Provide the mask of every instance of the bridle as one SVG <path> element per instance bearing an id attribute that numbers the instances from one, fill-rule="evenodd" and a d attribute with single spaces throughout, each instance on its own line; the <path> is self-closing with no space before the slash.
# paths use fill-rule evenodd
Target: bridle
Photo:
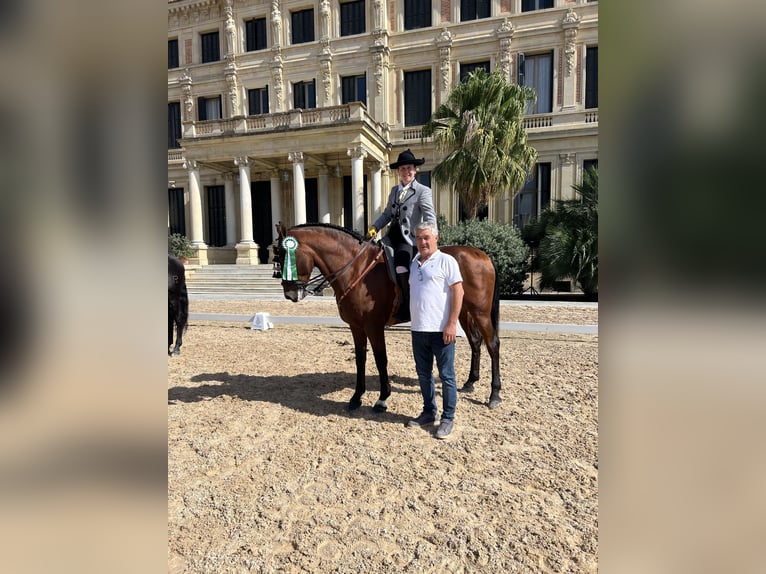
<path id="1" fill-rule="evenodd" d="M 299 280 L 289 281 L 283 280 L 283 283 L 292 283 L 300 290 L 310 295 L 316 295 L 324 289 L 326 285 L 330 285 L 347 272 L 373 242 L 374 241 L 365 241 L 360 249 L 349 262 L 348 262 L 340 269 L 325 276 L 321 273 L 311 278 L 306 282 Z M 380 259 L 383 253 L 383 249 L 379 247 L 378 253 L 369 263 L 358 277 L 354 279 L 341 295 L 338 300 L 338 305 L 371 270 Z M 278 264 L 281 278 L 281 262 L 275 262 L 274 274 L 276 275 Z"/>

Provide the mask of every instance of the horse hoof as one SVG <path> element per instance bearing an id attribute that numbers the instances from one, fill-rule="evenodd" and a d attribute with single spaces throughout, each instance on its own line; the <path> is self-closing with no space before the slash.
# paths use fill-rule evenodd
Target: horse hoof
<path id="1" fill-rule="evenodd" d="M 499 407 L 502 401 L 498 398 L 494 399 L 491 399 L 489 403 L 489 407 L 490 409 L 494 409 Z"/>
<path id="2" fill-rule="evenodd" d="M 474 390 L 474 383 L 472 382 L 466 382 L 460 390 L 463 392 L 473 392 Z"/>
<path id="3" fill-rule="evenodd" d="M 380 404 L 375 404 L 372 409 L 374 413 L 383 413 L 387 412 L 387 406 L 379 405 Z"/>
<path id="4" fill-rule="evenodd" d="M 353 411 L 361 407 L 361 400 L 351 400 L 348 405 L 347 408 L 348 411 Z"/>

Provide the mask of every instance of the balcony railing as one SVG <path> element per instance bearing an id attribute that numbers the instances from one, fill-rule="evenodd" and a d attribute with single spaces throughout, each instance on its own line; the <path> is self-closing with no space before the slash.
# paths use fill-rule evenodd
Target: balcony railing
<path id="1" fill-rule="evenodd" d="M 559 128 L 565 126 L 572 126 L 580 124 L 598 124 L 598 109 L 590 109 L 588 110 L 559 112 L 548 114 L 536 114 L 525 117 L 523 121 L 525 129 L 534 132 L 539 130 L 544 131 L 549 128 Z"/>
<path id="2" fill-rule="evenodd" d="M 569 111 L 546 114 L 539 114 L 528 116 L 523 119 L 524 128 L 531 133 L 543 133 L 563 128 L 592 127 L 597 127 L 598 121 L 598 109 L 593 109 L 581 111 Z M 404 142 L 421 139 L 423 126 L 410 126 L 391 130 L 391 142 Z M 426 138 L 425 141 L 431 141 L 432 138 Z"/>
<path id="3" fill-rule="evenodd" d="M 276 113 L 253 116 L 190 122 L 184 124 L 184 137 L 203 137 L 218 136 L 229 133 L 243 134 L 264 131 L 299 128 L 305 126 L 328 126 L 369 119 L 372 125 L 377 126 L 376 122 L 372 121 L 367 114 L 364 104 L 357 102 L 336 106 L 303 110 L 299 109 Z"/>

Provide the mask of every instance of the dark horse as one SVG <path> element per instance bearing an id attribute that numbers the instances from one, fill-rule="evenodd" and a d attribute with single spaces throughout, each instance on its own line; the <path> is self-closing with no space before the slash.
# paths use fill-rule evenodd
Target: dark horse
<path id="1" fill-rule="evenodd" d="M 182 335 L 187 326 L 189 302 L 185 278 L 185 268 L 182 262 L 168 253 L 168 355 L 180 355 L 180 350 L 182 343 Z M 176 328 L 176 335 L 175 346 L 170 350 L 173 343 L 174 325 Z"/>
<path id="2" fill-rule="evenodd" d="M 374 407 L 375 412 L 385 411 L 391 391 L 387 370 L 387 355 L 383 327 L 393 324 L 398 291 L 388 272 L 383 249 L 380 244 L 365 240 L 359 234 L 331 224 L 302 224 L 289 229 L 277 224 L 277 239 L 274 246 L 274 277 L 281 277 L 285 297 L 296 302 L 328 283 L 333 287 L 341 319 L 350 325 L 354 341 L 357 373 L 356 388 L 348 407 L 350 411 L 361 406 L 361 399 L 366 390 L 365 375 L 367 344 L 369 338 L 380 379 L 380 396 Z M 463 279 L 464 297 L 459 320 L 467 336 L 472 352 L 470 375 L 462 390 L 471 391 L 479 376 L 481 345 L 483 339 L 492 361 L 492 377 L 489 407 L 494 408 L 500 405 L 499 344 L 498 330 L 499 298 L 495 267 L 491 259 L 482 250 L 465 246 L 444 246 L 439 249 L 457 258 Z M 316 266 L 323 276 L 312 279 L 310 275 Z M 286 263 L 289 245 L 295 249 Z M 289 240 L 284 246 L 285 237 L 291 237 L 296 241 Z"/>

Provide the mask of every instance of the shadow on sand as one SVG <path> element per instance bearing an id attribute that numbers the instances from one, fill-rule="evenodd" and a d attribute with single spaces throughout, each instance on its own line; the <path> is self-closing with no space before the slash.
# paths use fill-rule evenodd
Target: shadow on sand
<path id="1" fill-rule="evenodd" d="M 347 411 L 348 402 L 331 399 L 325 396 L 347 387 L 349 400 L 354 392 L 356 376 L 352 373 L 310 373 L 293 376 L 260 376 L 221 372 L 197 374 L 189 379 L 194 383 L 206 383 L 191 387 L 178 386 L 168 389 L 168 404 L 181 402 L 190 403 L 208 400 L 224 396 L 234 397 L 247 401 L 258 401 L 274 403 L 295 410 L 320 416 L 341 415 L 381 422 L 405 424 L 411 417 L 391 412 L 376 413 L 371 409 L 380 394 L 376 378 L 372 386 L 368 382 L 367 391 L 363 397 L 363 406 L 353 411 Z M 411 393 L 421 394 L 417 379 L 403 378 L 392 382 L 392 393 L 389 401 L 396 401 L 396 394 Z"/>

